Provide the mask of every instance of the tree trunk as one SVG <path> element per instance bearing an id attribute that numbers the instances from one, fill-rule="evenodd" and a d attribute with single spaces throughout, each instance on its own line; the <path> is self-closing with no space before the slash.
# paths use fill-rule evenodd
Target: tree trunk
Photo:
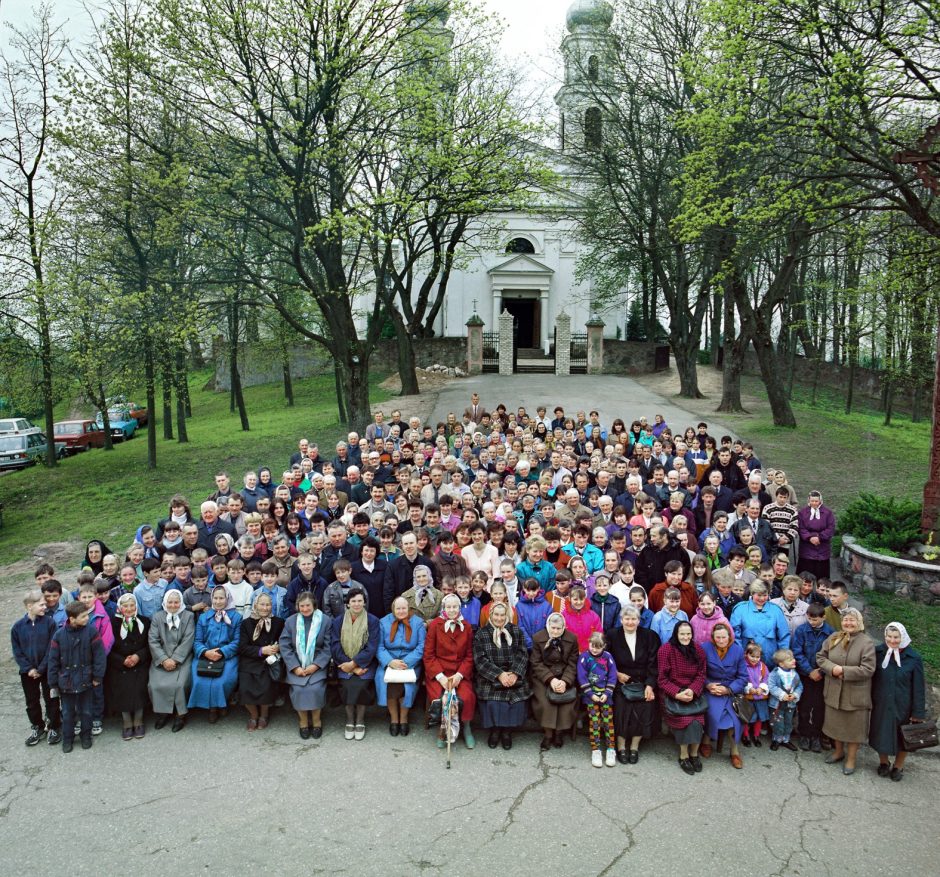
<path id="1" fill-rule="evenodd" d="M 736 296 L 746 294 L 745 281 L 741 274 L 739 266 L 736 261 L 728 267 L 722 298 L 724 327 L 723 346 L 724 352 L 722 364 L 722 396 L 717 411 L 731 413 L 744 412 L 740 389 L 745 353 L 749 342 L 742 324 L 740 331 L 736 331 L 734 315 Z M 732 251 L 729 259 L 735 258 Z"/>
<path id="2" fill-rule="evenodd" d="M 291 367 L 289 355 L 285 353 L 282 363 L 284 392 L 288 407 L 294 407 L 294 396 L 292 382 Z"/>
<path id="3" fill-rule="evenodd" d="M 797 424 L 788 398 L 769 330 L 760 320 L 756 322 L 753 343 L 760 367 L 762 377 L 771 407 L 774 424 L 779 427 L 795 428 Z"/>
<path id="4" fill-rule="evenodd" d="M 697 374 L 698 356 L 697 333 L 694 340 L 678 337 L 677 333 L 673 333 L 671 340 L 672 349 L 680 382 L 680 388 L 679 395 L 685 398 L 696 399 L 704 398 L 698 387 Z"/>
<path id="5" fill-rule="evenodd" d="M 858 357 L 857 344 L 850 343 L 847 353 L 848 359 L 848 369 L 845 408 L 845 414 L 851 414 L 854 401 L 854 387 Z"/>
<path id="6" fill-rule="evenodd" d="M 99 383 L 98 388 L 98 397 L 94 400 L 102 415 L 102 428 L 104 431 L 104 450 L 109 451 L 114 450 L 114 445 L 111 433 L 110 422 L 105 401 L 106 397 L 106 393 L 103 384 Z"/>
<path id="7" fill-rule="evenodd" d="M 232 384 L 235 401 L 240 420 L 242 431 L 249 431 L 250 427 L 243 395 L 240 376 L 237 365 L 237 342 L 232 347 L 231 359 L 232 363 Z"/>
<path id="8" fill-rule="evenodd" d="M 370 420 L 369 385 L 369 367 L 368 360 L 353 353 L 350 349 L 347 357 L 339 365 L 339 375 L 343 387 L 346 412 L 345 424 L 348 430 L 362 433 Z"/>
<path id="9" fill-rule="evenodd" d="M 153 338 L 149 331 L 145 329 L 143 339 L 145 372 L 144 370 L 147 407 L 149 413 L 147 427 L 148 469 L 155 469 L 157 465 L 156 416 L 155 410 L 156 405 L 155 382 L 156 384 L 153 342 Z"/>
<path id="10" fill-rule="evenodd" d="M 201 369 L 206 366 L 206 362 L 198 336 L 194 334 L 190 341 L 190 354 L 192 359 L 193 365 L 196 369 Z"/>
<path id="11" fill-rule="evenodd" d="M 723 313 L 727 313 L 724 309 L 724 294 L 720 289 L 716 288 L 711 303 L 711 337 L 710 358 L 712 367 L 717 369 L 719 360 L 719 352 L 721 345 L 720 341 L 723 337 L 722 332 Z"/>
<path id="12" fill-rule="evenodd" d="M 405 396 L 418 395 L 420 391 L 416 370 L 416 363 L 414 343 L 402 318 L 396 308 L 389 308 L 389 315 L 392 321 L 395 331 L 397 343 L 397 367 L 401 383 L 401 395 Z"/>
<path id="13" fill-rule="evenodd" d="M 176 354 L 175 384 L 177 399 L 177 434 L 179 443 L 189 443 L 186 421 L 188 414 L 186 409 L 188 394 L 186 390 L 187 378 L 185 367 L 185 358 L 183 348 L 179 347 Z"/>
<path id="14" fill-rule="evenodd" d="M 342 367 L 339 360 L 334 355 L 334 375 L 338 412 L 338 418 L 341 423 L 346 423 L 348 419 L 347 414 L 348 409 L 346 402 L 346 389 L 342 375 Z"/>
<path id="15" fill-rule="evenodd" d="M 173 440 L 174 436 L 173 431 L 172 404 L 172 375 L 170 365 L 166 358 L 164 358 L 161 369 L 162 402 L 163 414 L 163 428 L 165 440 Z"/>

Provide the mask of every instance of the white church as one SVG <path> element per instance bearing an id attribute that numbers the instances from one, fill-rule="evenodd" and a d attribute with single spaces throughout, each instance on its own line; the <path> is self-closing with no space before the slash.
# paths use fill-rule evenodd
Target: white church
<path id="1" fill-rule="evenodd" d="M 467 242 L 472 253 L 452 275 L 435 330 L 437 336 L 454 337 L 465 335 L 467 321 L 475 312 L 485 322 L 485 331 L 497 332 L 499 314 L 505 309 L 514 316 L 515 347 L 549 351 L 557 316 L 564 310 L 571 318 L 572 331 L 582 331 L 592 312 L 590 282 L 575 278 L 580 251 L 571 214 L 577 212 L 577 176 L 566 156 L 600 144 L 603 136 L 603 115 L 595 95 L 610 88 L 613 8 L 606 0 L 575 0 L 566 14 L 566 33 L 561 45 L 564 68 L 562 84 L 555 96 L 560 144 L 549 158 L 560 182 L 554 190 L 535 193 L 535 202 L 527 212 L 509 210 L 489 216 Z M 625 318 L 620 314 L 607 319 L 605 335 L 612 337 Z"/>

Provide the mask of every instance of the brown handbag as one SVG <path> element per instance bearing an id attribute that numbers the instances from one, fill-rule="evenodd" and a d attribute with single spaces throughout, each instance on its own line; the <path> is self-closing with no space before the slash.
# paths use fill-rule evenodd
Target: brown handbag
<path id="1" fill-rule="evenodd" d="M 915 751 L 921 749 L 933 747 L 940 745 L 938 734 L 937 724 L 935 720 L 927 720 L 922 722 L 901 725 L 900 729 L 905 751 Z"/>

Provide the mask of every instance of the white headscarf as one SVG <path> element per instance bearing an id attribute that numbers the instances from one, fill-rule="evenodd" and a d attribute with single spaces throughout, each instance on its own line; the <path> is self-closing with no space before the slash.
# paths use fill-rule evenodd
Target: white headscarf
<path id="1" fill-rule="evenodd" d="M 887 635 L 889 629 L 894 628 L 900 633 L 901 639 L 899 648 L 888 648 L 882 664 L 883 669 L 887 668 L 893 657 L 898 667 L 901 667 L 901 661 L 900 650 L 905 648 L 911 644 L 911 639 L 902 623 L 896 622 L 890 622 L 885 629 L 885 635 Z"/>
<path id="2" fill-rule="evenodd" d="M 181 622 L 180 616 L 183 609 L 182 594 L 178 589 L 171 589 L 165 592 L 162 602 L 162 607 L 166 614 L 166 621 L 168 629 L 179 629 Z M 168 598 L 173 594 L 177 595 L 180 601 L 180 609 L 175 613 L 170 613 L 167 607 Z"/>

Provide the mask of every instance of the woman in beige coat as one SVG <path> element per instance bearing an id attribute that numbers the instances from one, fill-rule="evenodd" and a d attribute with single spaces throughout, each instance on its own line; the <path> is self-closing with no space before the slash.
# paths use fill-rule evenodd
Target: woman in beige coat
<path id="1" fill-rule="evenodd" d="M 853 608 L 846 611 L 842 617 L 842 630 L 830 635 L 817 655 L 818 668 L 824 673 L 824 697 L 826 708 L 823 733 L 833 740 L 834 748 L 826 759 L 827 763 L 844 762 L 843 772 L 846 776 L 854 773 L 859 745 L 867 739 L 872 702 L 871 697 L 871 681 L 876 665 L 874 642 L 864 633 L 864 622 L 860 612 Z"/>

